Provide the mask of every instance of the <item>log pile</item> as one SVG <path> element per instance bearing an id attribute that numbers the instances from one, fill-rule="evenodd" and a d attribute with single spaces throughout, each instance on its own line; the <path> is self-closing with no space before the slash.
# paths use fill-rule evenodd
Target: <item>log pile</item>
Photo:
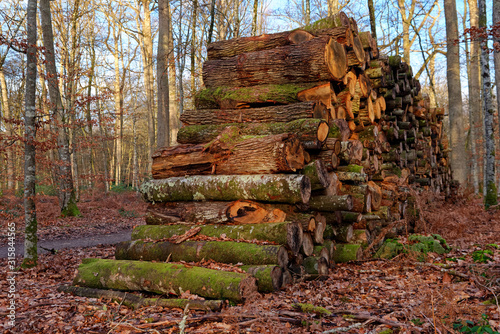
<path id="1" fill-rule="evenodd" d="M 361 259 L 365 246 L 375 247 L 385 236 L 400 232 L 400 225 L 394 223 L 417 213 L 411 185 L 449 193 L 452 179 L 447 157 L 448 145 L 442 127 L 443 109 L 430 109 L 429 100 L 420 90 L 420 83 L 413 77 L 412 68 L 397 56 L 387 57 L 379 54 L 376 42 L 369 32 L 359 32 L 355 21 L 341 12 L 306 27 L 287 32 L 215 42 L 208 46 L 208 59 L 203 66 L 203 80 L 206 88 L 196 95 L 196 109 L 186 111 L 180 116 L 183 126 L 178 133 L 178 145 L 157 150 L 153 155 L 152 180 L 144 183 L 140 190 L 149 204 L 146 225 L 135 227 L 131 241 L 116 245 L 116 259 L 121 261 L 198 262 L 209 259 L 238 266 L 245 273 L 231 278 L 230 297 L 216 296 L 241 301 L 251 291 L 270 292 L 291 282 L 325 275 L 334 263 Z M 82 284 L 91 276 L 82 269 L 75 283 Z M 147 290 L 163 292 L 160 280 Z"/>

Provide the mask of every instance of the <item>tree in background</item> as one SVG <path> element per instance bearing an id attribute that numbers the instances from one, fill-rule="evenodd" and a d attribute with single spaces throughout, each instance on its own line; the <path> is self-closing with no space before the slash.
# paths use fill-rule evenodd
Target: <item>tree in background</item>
<path id="1" fill-rule="evenodd" d="M 158 109 L 157 118 L 157 122 L 158 126 L 157 131 L 157 148 L 165 147 L 170 145 L 170 127 L 169 104 L 169 93 L 168 60 L 169 57 L 168 52 L 169 47 L 170 25 L 169 19 L 170 15 L 169 11 L 168 0 L 158 0 L 159 22 L 158 43 L 157 56 L 157 91 L 158 101 L 157 105 Z"/>

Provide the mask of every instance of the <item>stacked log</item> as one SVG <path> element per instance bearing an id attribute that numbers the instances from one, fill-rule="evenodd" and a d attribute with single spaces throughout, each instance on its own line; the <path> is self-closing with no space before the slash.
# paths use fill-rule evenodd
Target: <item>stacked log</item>
<path id="1" fill-rule="evenodd" d="M 380 233 L 400 233 L 400 225 L 394 223 L 417 213 L 412 187 L 429 188 L 437 192 L 450 192 L 452 177 L 447 158 L 448 146 L 442 127 L 443 109 L 430 109 L 429 98 L 420 92 L 420 84 L 413 76 L 411 67 L 398 56 L 385 57 L 379 54 L 375 41 L 368 32 L 358 32 L 356 22 L 341 13 L 294 31 L 217 42 L 208 45 L 208 59 L 203 66 L 203 78 L 206 88 L 196 95 L 195 110 L 186 110 L 181 116 L 182 126 L 177 135 L 178 145 L 159 149 L 153 155 L 152 179 L 139 188 L 149 205 L 145 226 L 135 227 L 131 240 L 115 247 L 118 260 L 196 263 L 208 259 L 234 265 L 255 278 L 260 292 L 273 291 L 290 282 L 326 275 L 334 263 L 361 259 L 364 248 L 376 246 Z M 240 278 L 249 291 L 251 283 Z M 241 300 L 245 297 L 240 294 L 233 299 Z"/>

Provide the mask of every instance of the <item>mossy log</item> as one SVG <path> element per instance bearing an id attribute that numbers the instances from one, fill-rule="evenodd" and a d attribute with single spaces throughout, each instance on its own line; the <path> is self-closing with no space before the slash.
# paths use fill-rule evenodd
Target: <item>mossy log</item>
<path id="1" fill-rule="evenodd" d="M 323 118 L 327 111 L 324 103 L 313 101 L 308 101 L 282 105 L 278 105 L 256 108 L 222 109 L 203 109 L 185 110 L 180 117 L 181 122 L 185 125 L 203 125 L 216 124 L 239 123 L 246 123 L 250 122 L 261 123 L 288 122 L 299 119 L 310 118 Z"/>
<path id="2" fill-rule="evenodd" d="M 309 209 L 316 211 L 325 211 L 329 212 L 336 211 L 349 211 L 352 209 L 353 205 L 352 199 L 350 195 L 330 196 L 324 195 L 326 196 L 315 196 L 310 198 L 309 205 Z"/>
<path id="3" fill-rule="evenodd" d="M 196 109 L 229 109 L 257 107 L 263 107 L 271 105 L 283 105 L 299 103 L 305 100 L 299 99 L 299 93 L 303 91 L 314 87 L 323 85 L 329 82 L 313 82 L 311 83 L 303 83 L 276 85 L 263 85 L 248 87 L 232 87 L 224 86 L 213 88 L 206 88 L 195 94 L 195 105 Z"/>
<path id="4" fill-rule="evenodd" d="M 354 229 L 352 224 L 340 224 L 336 225 L 332 225 L 333 232 L 334 238 L 336 241 L 344 243 L 349 243 L 352 239 L 354 235 L 353 233 Z"/>
<path id="5" fill-rule="evenodd" d="M 340 181 L 357 182 L 367 182 L 368 177 L 367 174 L 362 173 L 348 172 L 341 171 L 337 171 L 337 176 Z"/>
<path id="6" fill-rule="evenodd" d="M 120 291 L 100 289 L 63 285 L 62 285 L 57 288 L 58 293 L 59 292 L 69 293 L 76 296 L 91 298 L 106 299 L 110 299 L 131 308 L 136 309 L 141 307 L 160 306 L 160 307 L 185 309 L 187 307 L 191 310 L 214 311 L 212 312 L 220 311 L 224 302 L 220 300 L 179 299 L 177 298 L 148 298 L 125 292 Z"/>
<path id="7" fill-rule="evenodd" d="M 304 142 L 311 141 L 318 141 L 322 143 L 329 135 L 330 127 L 325 121 L 318 119 L 307 118 L 309 119 L 301 119 L 290 122 L 268 123 L 235 123 L 208 125 L 195 125 L 185 126 L 180 129 L 177 135 L 177 141 L 181 144 L 197 144 L 208 143 L 215 139 L 229 126 L 233 126 L 239 129 L 240 135 L 245 136 L 258 136 L 273 135 L 289 133 L 296 134 L 300 141 Z"/>
<path id="8" fill-rule="evenodd" d="M 206 87 L 218 87 L 222 86 L 245 87 L 267 84 L 279 84 L 336 80 L 340 81 L 347 70 L 347 65 L 345 47 L 329 37 L 317 37 L 299 44 L 293 44 L 260 51 L 250 52 L 235 56 L 222 59 L 206 60 L 203 65 L 203 81 Z"/>
<path id="9" fill-rule="evenodd" d="M 177 223 L 181 222 L 188 224 L 202 223 L 209 224 L 226 224 L 224 223 L 247 224 L 272 223 L 285 221 L 287 214 L 281 209 L 260 203 L 247 200 L 240 200 L 231 202 L 212 201 L 192 202 L 168 202 L 149 204 L 145 218 L 148 225 L 159 225 Z"/>
<path id="10" fill-rule="evenodd" d="M 179 244 L 172 243 L 167 241 L 146 242 L 141 240 L 134 240 L 117 243 L 115 249 L 115 258 L 118 260 L 137 260 L 148 261 L 197 262 L 210 259 L 218 262 L 232 264 L 242 263 L 246 265 L 258 265 L 263 264 L 278 265 L 284 269 L 288 264 L 288 253 L 284 246 L 278 245 L 260 245 L 251 243 L 227 241 L 185 241 Z"/>
<path id="11" fill-rule="evenodd" d="M 203 235 L 211 237 L 220 237 L 224 236 L 231 239 L 257 240 L 274 242 L 281 245 L 287 245 L 294 253 L 298 253 L 302 244 L 303 234 L 303 229 L 300 223 L 282 222 L 280 223 L 256 224 L 234 225 L 201 225 L 199 235 Z M 131 236 L 131 240 L 146 239 L 158 240 L 171 238 L 175 235 L 181 235 L 190 230 L 193 226 L 179 225 L 141 225 L 134 228 Z"/>
<path id="12" fill-rule="evenodd" d="M 327 188 L 330 183 L 330 179 L 328 175 L 328 171 L 323 160 L 318 159 L 313 161 L 307 165 L 303 167 L 302 174 L 307 176 L 310 180 L 311 184 L 311 190 L 315 190 Z"/>
<path id="13" fill-rule="evenodd" d="M 271 34 L 263 34 L 259 36 L 243 37 L 214 42 L 207 45 L 207 58 L 210 60 L 236 56 L 243 53 L 271 49 L 292 44 L 298 44 L 316 37 L 305 30 L 298 29 L 290 31 L 282 32 Z"/>
<path id="14" fill-rule="evenodd" d="M 253 266 L 244 265 L 239 268 L 255 277 L 257 280 L 258 291 L 263 293 L 267 293 L 272 292 L 278 290 L 282 287 L 283 283 L 283 270 L 280 266 L 266 265 L 251 265 Z"/>
<path id="15" fill-rule="evenodd" d="M 306 258 L 305 257 L 303 265 L 307 274 L 318 275 L 328 275 L 328 273 L 329 265 L 328 260 L 323 257 L 319 256 L 310 256 Z"/>
<path id="16" fill-rule="evenodd" d="M 329 121 L 330 129 L 330 133 L 328 137 L 331 138 L 337 138 L 341 140 L 341 142 L 346 141 L 348 140 L 351 135 L 351 130 L 348 123 L 345 119 L 333 119 Z M 335 133 L 332 129 L 336 129 Z M 335 126 L 336 128 L 333 127 Z"/>
<path id="17" fill-rule="evenodd" d="M 250 136 L 240 137 L 237 129 L 233 127 L 228 127 L 213 141 L 208 145 L 185 144 L 159 149 L 153 155 L 152 173 L 153 178 L 160 179 L 171 177 L 190 175 L 207 175 L 214 174 L 218 175 L 261 174 L 272 174 L 293 172 L 304 167 L 304 150 L 299 140 L 292 134 L 284 134 L 265 136 Z"/>
<path id="18" fill-rule="evenodd" d="M 363 247 L 367 247 L 370 244 L 371 240 L 370 232 L 368 230 L 364 229 L 354 229 L 353 233 L 353 237 L 350 242 L 354 244 L 359 244 L 363 246 Z"/>
<path id="19" fill-rule="evenodd" d="M 357 261 L 362 259 L 362 246 L 358 244 L 336 244 L 336 249 L 333 258 L 336 263 L 343 263 L 351 261 Z"/>
<path id="20" fill-rule="evenodd" d="M 145 200 L 149 202 L 199 201 L 203 200 L 224 201 L 232 201 L 240 199 L 245 199 L 269 202 L 279 202 L 293 204 L 301 202 L 306 204 L 309 200 L 311 192 L 311 187 L 309 178 L 303 175 L 270 174 L 268 175 L 201 175 L 181 177 L 176 177 L 158 180 L 150 180 L 145 182 L 141 185 L 140 190 Z"/>
<path id="21" fill-rule="evenodd" d="M 311 32 L 319 30 L 340 27 L 346 27 L 351 28 L 351 24 L 348 16 L 342 11 L 338 11 L 338 12 L 327 17 L 316 21 L 308 25 L 301 28 L 301 29 L 306 31 Z"/>
<path id="22" fill-rule="evenodd" d="M 84 259 L 78 269 L 76 276 L 73 281 L 73 285 L 101 289 L 109 289 L 153 292 L 159 294 L 170 294 L 181 295 L 185 290 L 202 297 L 213 299 L 228 299 L 235 302 L 241 302 L 258 291 L 256 280 L 252 275 L 215 270 L 198 267 L 188 267 L 180 264 L 156 263 L 141 261 L 136 261 L 100 259 Z"/>
<path id="23" fill-rule="evenodd" d="M 351 165 L 343 166 L 338 166 L 337 169 L 338 171 L 345 172 L 359 173 L 363 174 L 364 173 L 364 169 L 363 166 L 358 165 L 354 164 L 349 164 Z"/>

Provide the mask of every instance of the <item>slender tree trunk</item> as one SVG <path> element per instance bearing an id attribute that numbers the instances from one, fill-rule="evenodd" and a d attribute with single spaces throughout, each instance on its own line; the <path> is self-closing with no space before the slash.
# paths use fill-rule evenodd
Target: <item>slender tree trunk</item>
<path id="1" fill-rule="evenodd" d="M 108 153 L 108 140 L 106 132 L 104 128 L 105 126 L 103 122 L 101 110 L 101 101 L 98 101 L 98 105 L 97 109 L 99 126 L 99 130 L 101 138 L 102 144 L 102 151 L 101 149 L 103 162 L 104 179 L 105 193 L 107 194 L 109 191 L 109 182 L 110 176 L 109 178 L 108 160 L 109 162 Z"/>
<path id="2" fill-rule="evenodd" d="M 469 104 L 470 134 L 471 140 L 469 141 L 472 155 L 471 173 L 472 175 L 472 183 L 475 194 L 479 193 L 479 175 L 481 174 L 479 168 L 479 161 L 483 158 L 481 146 L 481 140 L 483 136 L 483 130 L 480 91 L 480 80 L 479 65 L 480 55 L 479 42 L 476 38 L 472 38 L 470 44 L 470 55 L 468 63 L 469 71 L 468 85 L 469 91 Z M 470 11 L 470 27 L 478 27 L 478 5 L 477 0 L 468 0 Z"/>
<path id="3" fill-rule="evenodd" d="M 497 192 L 495 174 L 495 153 L 494 130 L 493 118 L 495 111 L 493 107 L 492 98 L 489 62 L 488 42 L 487 38 L 483 37 L 481 39 L 481 56 L 480 60 L 481 68 L 481 76 L 483 81 L 482 88 L 482 93 L 484 120 L 485 136 L 485 153 L 486 157 L 485 174 L 485 180 L 486 194 L 484 202 L 486 209 L 493 205 L 497 205 Z M 487 28 L 486 4 L 485 0 L 478 0 L 479 16 L 479 28 Z"/>
<path id="4" fill-rule="evenodd" d="M 461 89 L 460 67 L 459 46 L 455 41 L 458 40 L 458 28 L 456 4 L 455 0 L 445 0 L 444 3 L 446 26 L 447 44 L 447 72 L 450 130 L 451 154 L 451 164 L 455 179 L 459 181 L 464 187 L 467 179 L 467 168 L 463 162 L 466 161 L 465 150 L 465 145 L 463 129 L 463 111 Z"/>
<path id="5" fill-rule="evenodd" d="M 133 133 L 133 172 L 132 185 L 135 190 L 139 187 L 138 166 L 138 161 L 137 152 L 138 152 L 136 124 L 136 118 L 135 112 L 132 116 L 133 126 L 132 125 Z"/>
<path id="6" fill-rule="evenodd" d="M 377 40 L 376 28 L 376 24 L 375 19 L 376 21 L 375 15 L 375 11 L 374 4 L 373 0 L 368 0 L 368 4 L 370 23 L 372 37 L 376 40 Z"/>
<path id="7" fill-rule="evenodd" d="M 53 111 L 58 123 L 58 131 L 57 140 L 59 157 L 60 163 L 58 168 L 59 190 L 59 200 L 62 216 L 76 216 L 80 214 L 76 205 L 71 168 L 71 161 L 68 135 L 64 126 L 67 122 L 66 117 L 61 98 L 58 76 L 56 67 L 52 23 L 50 8 L 50 0 L 40 0 L 40 8 L 43 38 L 45 50 L 47 78 L 50 100 Z"/>
<path id="8" fill-rule="evenodd" d="M 495 76 L 495 80 L 497 103 L 497 109 L 500 113 L 500 50 L 496 49 L 493 53 L 494 57 Z M 500 23 L 500 0 L 493 0 L 493 10 L 492 17 L 493 25 Z M 493 36 L 493 40 L 494 44 L 500 45 L 500 31 L 497 30 L 497 34 Z M 497 160 L 498 164 L 497 165 L 497 170 L 500 170 L 500 160 Z M 498 148 L 500 148 L 500 141 L 498 144 Z M 497 173 L 497 176 L 500 177 L 500 173 Z"/>
<path id="9" fill-rule="evenodd" d="M 176 64 L 174 48 L 173 29 L 172 24 L 171 9 L 169 3 L 167 3 L 168 7 L 168 13 L 169 15 L 168 20 L 169 24 L 168 31 L 168 66 L 169 68 L 168 73 L 169 81 L 168 79 L 169 87 L 169 113 L 170 123 L 169 121 L 170 129 L 170 141 L 171 145 L 175 145 L 177 141 L 177 133 L 179 129 L 180 125 L 179 116 L 180 118 L 179 108 L 179 104 L 177 101 L 177 91 L 176 68 Z"/>
<path id="10" fill-rule="evenodd" d="M 339 5 L 338 0 L 327 0 L 328 4 L 328 15 L 331 16 L 335 14 L 339 11 Z"/>
<path id="11" fill-rule="evenodd" d="M 191 45 L 190 60 L 191 84 L 191 88 L 192 104 L 194 108 L 195 103 L 194 99 L 196 91 L 196 64 L 195 60 L 196 56 L 197 32 L 197 27 L 198 5 L 198 0 L 193 0 L 192 18 L 191 27 Z"/>
<path id="12" fill-rule="evenodd" d="M 168 56 L 169 42 L 169 29 L 170 25 L 169 20 L 169 11 L 168 0 L 158 0 L 159 22 L 158 40 L 157 61 L 158 111 L 157 120 L 158 124 L 157 129 L 157 146 L 158 148 L 170 146 L 170 135 L 169 100 Z"/>
<path id="13" fill-rule="evenodd" d="M 404 61 L 408 64 L 410 64 L 410 47 L 411 47 L 410 43 L 409 30 L 410 26 L 409 21 L 411 18 L 410 14 L 407 15 L 406 9 L 406 5 L 404 0 L 398 0 L 399 9 L 401 16 L 403 28 L 403 57 Z"/>
<path id="14" fill-rule="evenodd" d="M 6 131 L 6 136 L 10 138 L 13 136 L 12 126 L 9 120 L 12 118 L 11 113 L 6 81 L 5 78 L 3 68 L 3 61 L 1 61 L 0 68 L 0 83 L 2 102 L 3 118 L 6 122 L 4 123 Z M 14 153 L 12 145 L 6 148 L 7 170 L 7 189 L 13 189 L 15 185 L 14 184 L 14 178 L 15 174 L 14 169 Z"/>
<path id="15" fill-rule="evenodd" d="M 210 44 L 212 41 L 215 19 L 215 0 L 213 0 L 211 1 L 210 14 L 210 23 L 208 35 L 207 44 Z"/>
<path id="16" fill-rule="evenodd" d="M 24 200 L 25 222 L 25 240 L 24 245 L 25 249 L 24 254 L 23 267 L 33 267 L 37 265 L 37 226 L 35 196 L 36 172 L 36 148 L 35 144 L 36 136 L 36 89 L 37 67 L 37 29 L 36 25 L 37 9 L 37 0 L 29 0 L 27 11 L 27 43 L 28 45 L 27 54 L 25 102 L 25 151 L 24 174 Z"/>
<path id="17" fill-rule="evenodd" d="M 122 134 L 123 112 L 121 104 L 121 93 L 120 76 L 119 53 L 120 53 L 119 46 L 120 31 L 117 33 L 114 26 L 113 28 L 114 46 L 114 50 L 113 54 L 114 58 L 114 72 L 115 76 L 114 85 L 114 99 L 116 120 L 115 121 L 115 146 L 115 184 L 121 183 L 122 149 Z"/>

